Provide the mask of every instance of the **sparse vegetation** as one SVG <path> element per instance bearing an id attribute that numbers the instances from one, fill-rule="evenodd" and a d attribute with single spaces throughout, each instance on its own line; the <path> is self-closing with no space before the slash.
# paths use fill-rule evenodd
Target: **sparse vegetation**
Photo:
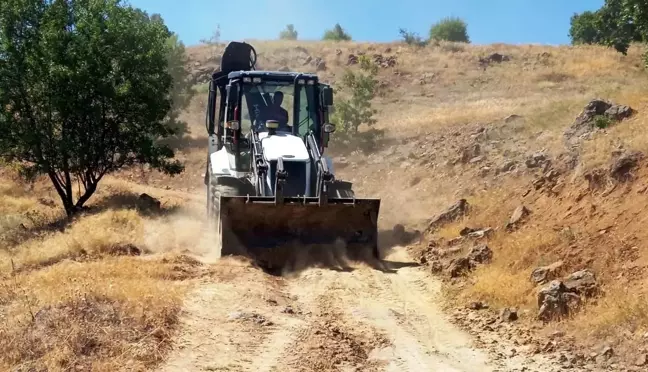
<path id="1" fill-rule="evenodd" d="M 201 39 L 200 42 L 207 45 L 212 46 L 216 46 L 220 44 L 221 40 L 221 33 L 220 24 L 217 24 L 215 29 L 212 34 L 208 39 Z"/>
<path id="2" fill-rule="evenodd" d="M 293 24 L 288 24 L 285 29 L 280 32 L 279 38 L 283 40 L 297 40 L 298 38 L 298 33 Z"/>
<path id="3" fill-rule="evenodd" d="M 323 38 L 323 40 L 332 41 L 351 41 L 352 37 L 345 31 L 339 23 L 336 23 L 332 29 L 325 31 Z"/>
<path id="4" fill-rule="evenodd" d="M 429 40 L 443 41 L 458 42 L 469 43 L 470 39 L 468 34 L 466 22 L 457 17 L 446 17 L 431 26 L 429 36 Z"/>
<path id="5" fill-rule="evenodd" d="M 404 42 L 409 45 L 416 46 L 425 46 L 427 43 L 427 41 L 422 39 L 418 34 L 407 30 L 400 27 L 399 32 Z"/>

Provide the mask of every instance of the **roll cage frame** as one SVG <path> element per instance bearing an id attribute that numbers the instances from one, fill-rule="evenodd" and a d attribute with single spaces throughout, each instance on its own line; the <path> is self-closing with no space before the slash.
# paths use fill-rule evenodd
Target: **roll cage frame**
<path id="1" fill-rule="evenodd" d="M 292 134 L 298 135 L 299 123 L 304 119 L 299 117 L 301 100 L 300 89 L 307 89 L 310 84 L 313 90 L 312 96 L 315 107 L 312 111 L 316 113 L 315 122 L 315 131 L 311 131 L 317 141 L 320 153 L 323 153 L 329 142 L 330 133 L 325 130 L 325 125 L 329 123 L 329 108 L 333 102 L 333 90 L 329 85 L 320 83 L 317 75 L 304 73 L 256 71 L 237 71 L 228 73 L 219 71 L 214 73 L 209 84 L 209 94 L 206 119 L 206 127 L 208 134 L 216 136 L 217 150 L 221 149 L 225 142 L 226 137 L 232 138 L 234 143 L 238 143 L 241 139 L 241 115 L 242 101 L 245 97 L 250 115 L 250 119 L 253 123 L 256 118 L 250 109 L 253 97 L 244 94 L 244 85 L 261 85 L 265 82 L 292 83 L 294 91 L 292 115 L 293 119 Z M 259 93 L 259 99 L 263 102 L 264 97 Z M 237 121 L 239 125 L 229 125 Z"/>

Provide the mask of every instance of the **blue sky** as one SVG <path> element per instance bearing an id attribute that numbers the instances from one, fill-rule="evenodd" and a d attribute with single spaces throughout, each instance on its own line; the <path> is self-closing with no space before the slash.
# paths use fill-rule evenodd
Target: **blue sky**
<path id="1" fill-rule="evenodd" d="M 521 43 L 568 44 L 569 19 L 574 12 L 599 9 L 605 0 L 375 0 L 156 0 L 128 0 L 131 4 L 152 13 L 160 13 L 171 30 L 177 33 L 186 45 L 197 44 L 200 39 L 208 38 L 219 23 L 223 40 L 258 39 L 275 39 L 286 24 L 293 23 L 301 39 L 320 39 L 324 31 L 338 22 L 351 34 L 354 40 L 365 41 L 390 41 L 399 39 L 398 29 L 402 27 L 418 33 L 422 36 L 427 35 L 431 24 L 446 16 L 459 16 L 467 22 L 469 35 L 473 43 L 484 44 L 497 42 L 517 44 Z"/>

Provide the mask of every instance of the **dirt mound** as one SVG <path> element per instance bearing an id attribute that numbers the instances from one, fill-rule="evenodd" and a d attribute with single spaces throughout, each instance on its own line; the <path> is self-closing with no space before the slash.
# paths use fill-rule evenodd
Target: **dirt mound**
<path id="1" fill-rule="evenodd" d="M 350 328 L 336 319 L 337 315 L 329 313 L 323 315 L 304 332 L 298 338 L 289 348 L 300 358 L 287 363 L 293 369 L 303 371 L 336 371 L 348 369 L 366 371 L 383 371 L 386 362 L 378 360 L 370 360 L 370 355 L 372 351 L 388 346 L 390 343 L 386 337 L 379 334 L 374 330 L 365 330 Z"/>

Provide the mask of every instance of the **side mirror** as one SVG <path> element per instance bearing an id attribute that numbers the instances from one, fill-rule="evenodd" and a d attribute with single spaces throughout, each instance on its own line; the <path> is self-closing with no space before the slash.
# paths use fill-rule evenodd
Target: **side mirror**
<path id="1" fill-rule="evenodd" d="M 333 98 L 333 88 L 326 86 L 327 87 L 323 87 L 321 92 L 322 98 L 322 104 L 325 106 L 332 106 L 334 105 Z"/>
<path id="2" fill-rule="evenodd" d="M 335 132 L 336 128 L 335 124 L 330 123 L 326 123 L 324 126 L 324 132 L 330 134 Z"/>

